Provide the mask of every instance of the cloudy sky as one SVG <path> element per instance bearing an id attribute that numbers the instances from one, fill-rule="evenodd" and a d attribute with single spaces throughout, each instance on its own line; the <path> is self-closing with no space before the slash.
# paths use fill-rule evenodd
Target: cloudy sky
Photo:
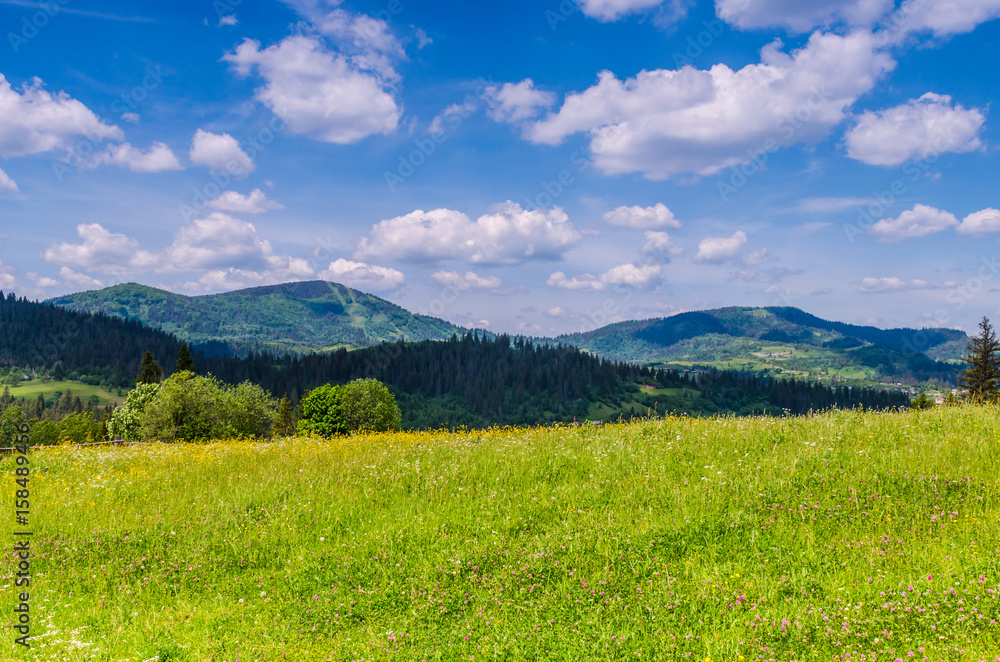
<path id="1" fill-rule="evenodd" d="M 824 318 L 886 326 L 947 326 L 973 330 L 978 319 L 1000 310 L 1000 130 L 991 112 L 1000 79 L 1000 0 L 354 0 L 182 0 L 170 3 L 0 0 L 0 269 L 0 288 L 36 299 L 132 281 L 194 295 L 294 280 L 328 279 L 376 294 L 412 310 L 496 330 L 540 335 L 589 329 L 614 321 L 731 305 L 793 305 Z"/>

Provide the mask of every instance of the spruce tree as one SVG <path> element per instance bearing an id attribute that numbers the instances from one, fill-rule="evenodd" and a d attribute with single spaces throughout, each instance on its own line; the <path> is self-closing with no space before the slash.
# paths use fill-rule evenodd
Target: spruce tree
<path id="1" fill-rule="evenodd" d="M 1000 379 L 1000 344 L 988 319 L 984 317 L 979 326 L 981 334 L 971 338 L 967 346 L 967 355 L 962 359 L 967 365 L 959 379 L 959 388 L 967 390 L 967 398 L 977 402 L 996 402 L 1000 393 L 998 386 Z"/>
<path id="2" fill-rule="evenodd" d="M 180 348 L 176 364 L 176 372 L 188 371 L 195 372 L 195 365 L 193 357 L 186 342 L 183 342 Z"/>
<path id="3" fill-rule="evenodd" d="M 155 360 L 151 352 L 147 351 L 143 354 L 142 361 L 136 379 L 136 384 L 159 384 L 163 375 L 163 370 Z"/>
<path id="4" fill-rule="evenodd" d="M 295 434 L 296 424 L 293 408 L 289 399 L 286 395 L 279 402 L 276 416 L 274 422 L 274 433 L 279 436 L 290 436 Z"/>

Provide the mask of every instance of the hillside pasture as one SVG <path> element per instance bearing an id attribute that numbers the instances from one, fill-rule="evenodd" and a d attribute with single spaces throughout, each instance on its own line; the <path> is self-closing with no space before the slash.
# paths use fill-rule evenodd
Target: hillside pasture
<path id="1" fill-rule="evenodd" d="M 354 436 L 329 441 L 305 438 L 92 448 L 47 447 L 31 452 L 33 647 L 15 651 L 13 630 L 5 626 L 0 659 L 77 661 L 82 660 L 713 660 L 994 660 L 1000 653 L 1000 426 L 997 408 L 943 408 L 886 415 L 845 411 L 790 418 L 657 419 L 620 425 Z M 13 458 L 0 461 L 5 496 L 14 494 Z M 3 567 L 3 604 L 12 605 L 12 562 Z M 4 516 L 0 530 L 9 558 L 14 540 L 11 518 Z"/>

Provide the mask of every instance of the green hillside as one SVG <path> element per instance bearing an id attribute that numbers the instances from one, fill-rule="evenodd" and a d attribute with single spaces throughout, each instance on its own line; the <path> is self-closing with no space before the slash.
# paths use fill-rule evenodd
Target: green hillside
<path id="1" fill-rule="evenodd" d="M 51 299 L 49 303 L 78 312 L 101 313 L 134 320 L 176 335 L 179 339 L 198 345 L 225 343 L 237 351 L 258 350 L 305 352 L 369 346 L 385 341 L 407 340 L 412 341 L 445 339 L 465 331 L 443 320 L 413 314 L 383 299 L 332 282 L 312 281 L 253 288 L 219 294 L 191 297 L 137 284 L 127 284 Z"/>
<path id="2" fill-rule="evenodd" d="M 968 337 L 962 331 L 943 329 L 883 329 L 827 321 L 795 308 L 785 307 L 760 308 L 729 307 L 706 311 L 684 313 L 670 317 L 617 323 L 589 332 L 560 336 L 557 340 L 613 359 L 679 367 L 706 366 L 851 383 L 897 382 L 953 384 L 955 372 L 951 364 L 963 355 Z"/>

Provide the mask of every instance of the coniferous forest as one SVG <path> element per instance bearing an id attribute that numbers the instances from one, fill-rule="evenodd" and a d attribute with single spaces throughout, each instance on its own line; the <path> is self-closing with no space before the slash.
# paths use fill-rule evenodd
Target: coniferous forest
<path id="1" fill-rule="evenodd" d="M 683 372 L 660 370 L 599 358 L 568 345 L 539 344 L 523 338 L 487 337 L 471 332 L 446 341 L 394 342 L 357 350 L 301 355 L 254 353 L 238 357 L 227 354 L 224 347 L 193 347 L 196 370 L 233 384 L 245 381 L 255 382 L 277 397 L 286 396 L 296 404 L 309 389 L 328 383 L 344 383 L 357 378 L 376 378 L 393 390 L 403 414 L 402 427 L 413 429 L 466 426 L 529 425 L 671 413 L 704 414 L 796 414 L 833 407 L 879 409 L 907 406 L 910 399 L 906 393 L 873 389 L 832 388 L 810 382 L 762 377 L 730 371 Z M 174 371 L 182 344 L 172 335 L 101 314 L 76 313 L 10 295 L 0 296 L 0 374 L 11 383 L 23 374 L 50 374 L 112 388 L 131 388 L 143 353 L 148 350 L 169 375 Z M 35 404 L 21 403 L 31 418 L 56 416 Z M 60 411 L 80 413 L 71 403 L 59 403 Z"/>

